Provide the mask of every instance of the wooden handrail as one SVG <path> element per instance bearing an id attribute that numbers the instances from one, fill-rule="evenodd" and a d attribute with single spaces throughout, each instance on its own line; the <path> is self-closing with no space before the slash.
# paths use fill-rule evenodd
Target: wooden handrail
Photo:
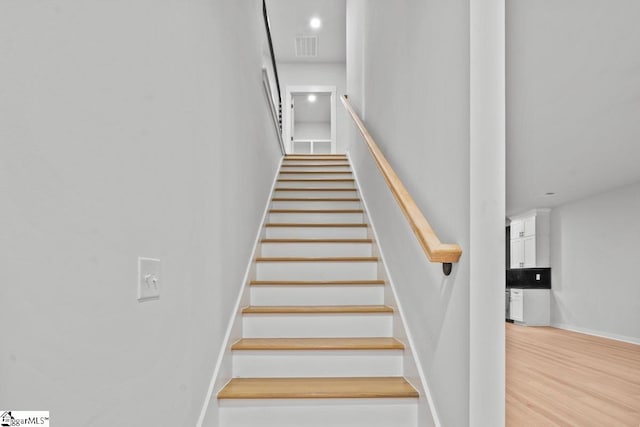
<path id="1" fill-rule="evenodd" d="M 446 244 L 441 242 L 410 194 L 387 160 L 351 105 L 346 95 L 340 97 L 363 137 L 371 154 L 401 209 L 408 221 L 427 257 L 432 262 L 439 262 L 444 264 L 445 275 L 451 271 L 451 263 L 458 262 L 462 252 L 461 248 L 456 244 Z"/>

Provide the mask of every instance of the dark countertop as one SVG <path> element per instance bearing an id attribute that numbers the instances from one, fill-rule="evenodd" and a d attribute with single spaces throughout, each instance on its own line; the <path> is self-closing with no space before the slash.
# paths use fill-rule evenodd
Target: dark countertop
<path id="1" fill-rule="evenodd" d="M 524 268 L 522 269 L 510 269 L 506 270 L 506 288 L 508 289 L 512 288 L 529 289 L 551 289 L 551 268 Z"/>

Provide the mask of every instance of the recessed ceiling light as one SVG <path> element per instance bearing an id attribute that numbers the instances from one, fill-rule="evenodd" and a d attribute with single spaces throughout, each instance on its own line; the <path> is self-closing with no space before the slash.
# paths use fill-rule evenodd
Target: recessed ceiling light
<path id="1" fill-rule="evenodd" d="M 317 98 L 315 94 L 309 94 L 307 98 L 308 101 L 312 103 L 316 101 Z"/>
<path id="2" fill-rule="evenodd" d="M 310 19 L 310 23 L 309 24 L 312 29 L 318 29 L 321 27 L 322 23 L 321 19 L 317 17 L 314 17 Z"/>

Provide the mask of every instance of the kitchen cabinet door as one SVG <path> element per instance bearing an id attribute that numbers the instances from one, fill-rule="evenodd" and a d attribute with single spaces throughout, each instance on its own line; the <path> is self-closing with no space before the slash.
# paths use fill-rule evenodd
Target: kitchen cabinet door
<path id="1" fill-rule="evenodd" d="M 530 237 L 526 237 L 522 239 L 522 246 L 521 244 L 522 251 L 522 255 L 521 262 L 523 262 L 523 268 L 531 268 L 536 267 L 536 239 L 534 235 Z"/>
<path id="2" fill-rule="evenodd" d="M 510 240 L 510 268 L 514 269 L 519 268 L 523 268 L 524 266 L 523 240 L 521 239 Z"/>
<path id="3" fill-rule="evenodd" d="M 523 313 L 524 315 L 524 302 L 523 293 L 522 289 L 511 289 L 510 300 L 510 318 L 515 321 L 519 321 L 522 322 L 524 318 Z"/>
<path id="4" fill-rule="evenodd" d="M 517 239 L 524 236 L 524 224 L 523 220 L 512 220 L 510 224 L 510 239 L 512 240 Z"/>
<path id="5" fill-rule="evenodd" d="M 536 234 L 536 218 L 537 217 L 533 216 L 532 217 L 528 217 L 523 219 L 522 222 L 522 228 L 523 234 L 522 232 L 522 237 L 528 237 L 535 236 Z"/>

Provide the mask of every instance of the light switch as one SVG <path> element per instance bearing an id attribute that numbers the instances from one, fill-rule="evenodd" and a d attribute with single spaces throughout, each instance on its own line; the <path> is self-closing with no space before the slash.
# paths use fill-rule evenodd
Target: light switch
<path id="1" fill-rule="evenodd" d="M 138 300 L 139 302 L 159 299 L 160 295 L 161 276 L 160 275 L 160 260 L 158 259 L 139 257 L 138 260 Z"/>
<path id="2" fill-rule="evenodd" d="M 540 274 L 536 274 L 536 281 L 540 281 L 541 277 L 541 276 Z"/>

